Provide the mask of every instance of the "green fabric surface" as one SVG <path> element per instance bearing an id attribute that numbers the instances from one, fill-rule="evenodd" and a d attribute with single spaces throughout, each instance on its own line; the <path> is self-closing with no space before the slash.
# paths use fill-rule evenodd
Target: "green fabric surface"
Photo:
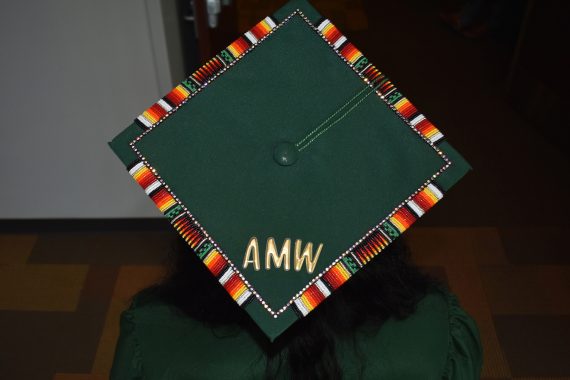
<path id="1" fill-rule="evenodd" d="M 377 96 L 370 96 L 356 109 L 301 153 L 298 163 L 289 167 L 280 166 L 273 160 L 273 150 L 280 141 L 299 141 L 366 85 L 343 63 L 300 17 L 295 17 L 235 66 L 141 140 L 136 146 L 236 265 L 241 265 L 249 238 L 257 236 L 262 257 L 267 237 L 274 237 L 279 247 L 288 238 L 325 244 L 314 273 L 262 269 L 256 272 L 251 265 L 242 272 L 272 308 L 280 308 L 298 291 L 436 172 L 445 162 Z"/>
<path id="2" fill-rule="evenodd" d="M 162 302 L 152 294 L 136 297 L 131 307 L 121 315 L 121 331 L 115 354 L 111 375 L 112 380 L 155 379 L 261 379 L 265 369 L 266 358 L 255 339 L 245 331 L 235 326 L 229 326 L 213 329 L 185 316 L 177 309 Z M 363 379 L 411 380 L 416 379 L 451 379 L 472 380 L 479 379 L 482 363 L 482 351 L 478 329 L 473 319 L 461 308 L 454 295 L 445 291 L 428 294 L 419 304 L 416 313 L 404 320 L 389 319 L 379 330 L 370 326 L 364 326 L 355 333 L 360 355 L 356 352 L 351 338 L 336 338 L 336 351 L 346 379 L 358 378 L 359 364 L 364 363 Z M 286 373 L 282 373 L 282 378 L 288 378 Z"/>
<path id="3" fill-rule="evenodd" d="M 295 16 L 136 143 L 136 147 L 254 288 L 273 310 L 279 310 L 312 280 L 427 181 L 445 164 L 444 160 L 379 97 L 368 89 L 363 81 L 299 15 Z M 323 248 L 314 272 L 264 268 L 266 240 L 273 237 L 279 251 L 286 239 L 314 243 L 314 251 L 323 243 Z M 274 159 L 274 148 L 282 142 L 298 143 L 325 120 L 334 115 L 334 124 L 298 154 L 298 161 L 290 166 L 281 166 Z M 290 309 L 275 319 L 255 300 L 245 308 L 272 340 L 297 319 Z M 470 169 L 468 164 L 446 141 L 438 146 L 452 160 L 452 165 L 437 180 L 444 190 L 448 189 Z M 128 144 L 143 131 L 134 123 L 109 144 L 126 166 L 138 158 Z M 272 15 L 280 22 L 298 8 L 314 23 L 322 16 L 305 1 L 293 0 Z M 241 267 L 250 237 L 258 238 L 261 270 Z"/>
<path id="4" fill-rule="evenodd" d="M 133 161 L 137 159 L 137 155 L 132 149 L 129 144 L 138 136 L 140 135 L 141 131 L 137 125 L 133 123 L 113 139 L 109 144 L 109 145 L 125 166 L 130 165 Z"/>

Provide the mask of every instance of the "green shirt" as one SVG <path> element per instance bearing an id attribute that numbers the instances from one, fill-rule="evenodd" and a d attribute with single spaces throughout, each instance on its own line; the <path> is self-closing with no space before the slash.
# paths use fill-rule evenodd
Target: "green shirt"
<path id="1" fill-rule="evenodd" d="M 136 296 L 130 308 L 121 314 L 121 328 L 110 379 L 262 379 L 266 362 L 264 354 L 253 338 L 247 331 L 234 326 L 213 329 L 185 315 L 175 307 L 152 296 L 143 300 Z M 474 321 L 460 306 L 455 295 L 444 291 L 429 294 L 421 300 L 415 313 L 404 320 L 388 319 L 379 330 L 364 326 L 355 333 L 359 349 L 358 355 L 354 350 L 353 339 L 340 339 L 336 344 L 337 355 L 344 372 L 344 379 L 358 379 L 359 363 L 365 360 L 363 379 L 479 379 L 482 362 L 482 351 L 478 329 Z"/>

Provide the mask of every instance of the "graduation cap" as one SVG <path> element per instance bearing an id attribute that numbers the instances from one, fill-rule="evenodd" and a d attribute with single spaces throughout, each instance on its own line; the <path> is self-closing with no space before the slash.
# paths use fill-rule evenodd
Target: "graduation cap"
<path id="1" fill-rule="evenodd" d="M 254 26 L 136 118 L 135 122 L 111 141 L 110 146 L 126 166 L 127 170 L 239 306 L 245 309 L 270 339 L 274 339 L 292 324 L 310 313 L 428 211 L 471 168 L 451 146 L 442 134 L 395 86 L 330 20 L 324 18 L 305 0 L 293 0 Z"/>

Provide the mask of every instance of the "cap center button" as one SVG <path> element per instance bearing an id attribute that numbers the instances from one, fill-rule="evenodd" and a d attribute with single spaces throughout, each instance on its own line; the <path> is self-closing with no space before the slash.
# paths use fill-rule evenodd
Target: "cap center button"
<path id="1" fill-rule="evenodd" d="M 274 152 L 273 158 L 279 165 L 284 166 L 289 166 L 294 164 L 298 160 L 299 152 L 295 145 L 289 142 L 282 142 L 275 147 Z"/>

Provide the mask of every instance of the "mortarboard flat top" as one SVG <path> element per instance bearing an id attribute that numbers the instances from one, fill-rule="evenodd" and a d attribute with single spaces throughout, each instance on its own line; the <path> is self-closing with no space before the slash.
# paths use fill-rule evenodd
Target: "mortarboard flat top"
<path id="1" fill-rule="evenodd" d="M 469 165 L 444 139 L 442 134 L 329 20 L 325 19 L 305 1 L 293 0 L 275 13 L 261 21 L 144 112 L 109 144 L 130 173 L 236 302 L 247 311 L 272 341 L 298 319 L 308 314 L 442 198 L 443 194 L 469 170 Z"/>

